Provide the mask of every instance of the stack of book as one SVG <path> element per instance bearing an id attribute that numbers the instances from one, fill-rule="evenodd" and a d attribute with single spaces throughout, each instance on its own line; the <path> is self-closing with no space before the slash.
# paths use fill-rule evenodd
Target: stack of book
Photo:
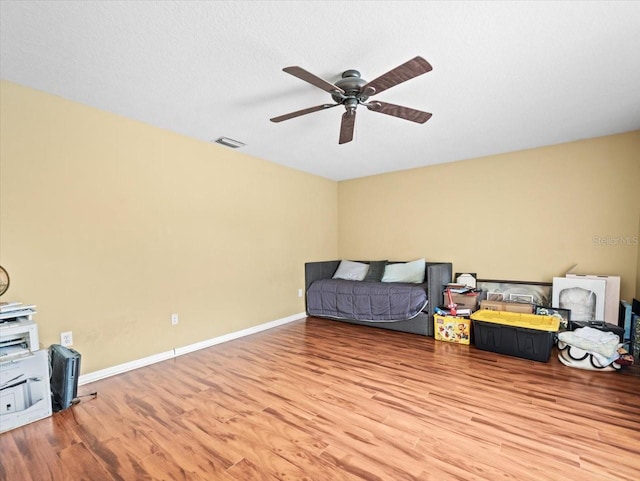
<path id="1" fill-rule="evenodd" d="M 18 302 L 10 302 L 6 303 L 2 302 L 4 303 L 0 303 L 0 322 L 12 321 L 24 317 L 28 317 L 36 312 L 36 305 L 26 305 L 22 303 Z"/>

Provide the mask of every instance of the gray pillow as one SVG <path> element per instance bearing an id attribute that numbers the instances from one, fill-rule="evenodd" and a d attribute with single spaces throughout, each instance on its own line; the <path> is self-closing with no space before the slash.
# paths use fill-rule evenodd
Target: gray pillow
<path id="1" fill-rule="evenodd" d="M 380 282 L 384 274 L 385 268 L 388 261 L 386 259 L 381 261 L 373 261 L 369 262 L 369 269 L 364 279 L 364 281 L 376 282 Z"/>
<path id="2" fill-rule="evenodd" d="M 361 281 L 364 279 L 368 271 L 369 267 L 366 263 L 363 263 L 346 260 L 342 260 L 333 276 L 333 279 L 339 279 Z"/>
<path id="3" fill-rule="evenodd" d="M 396 282 L 419 283 L 424 283 L 426 262 L 424 258 L 418 260 L 404 263 L 391 264 L 385 267 L 385 272 L 381 282 Z"/>

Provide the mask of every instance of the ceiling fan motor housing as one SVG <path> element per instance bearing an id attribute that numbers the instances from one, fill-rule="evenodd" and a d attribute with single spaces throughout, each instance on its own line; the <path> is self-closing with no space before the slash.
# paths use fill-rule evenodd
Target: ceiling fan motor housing
<path id="1" fill-rule="evenodd" d="M 359 71 L 351 69 L 343 72 L 342 74 L 342 78 L 335 83 L 336 86 L 342 89 L 345 93 L 344 95 L 332 95 L 333 100 L 338 103 L 348 105 L 348 100 L 352 99 L 356 100 L 355 106 L 359 103 L 364 102 L 368 99 L 368 96 L 360 95 L 362 91 L 362 87 L 368 83 L 366 80 L 362 79 Z"/>

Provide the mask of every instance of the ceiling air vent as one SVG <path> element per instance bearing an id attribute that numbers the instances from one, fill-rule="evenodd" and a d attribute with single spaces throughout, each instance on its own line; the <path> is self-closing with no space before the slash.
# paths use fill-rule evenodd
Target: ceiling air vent
<path id="1" fill-rule="evenodd" d="M 221 137 L 217 139 L 213 142 L 229 147 L 234 148 L 239 148 L 244 146 L 247 145 L 239 141 L 225 137 Z"/>

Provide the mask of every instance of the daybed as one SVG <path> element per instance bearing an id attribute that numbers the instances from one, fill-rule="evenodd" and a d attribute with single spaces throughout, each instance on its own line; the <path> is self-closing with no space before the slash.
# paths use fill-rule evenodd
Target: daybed
<path id="1" fill-rule="evenodd" d="M 305 263 L 305 303 L 308 316 L 327 318 L 351 323 L 425 335 L 433 336 L 433 314 L 441 299 L 444 286 L 452 280 L 452 263 L 426 262 L 424 280 L 420 283 L 392 282 L 380 282 L 380 280 L 356 280 L 332 279 L 341 264 L 340 259 L 330 261 Z M 385 265 L 399 265 L 405 263 L 399 262 L 375 261 L 356 261 L 371 265 L 370 272 L 375 267 L 385 269 Z"/>

